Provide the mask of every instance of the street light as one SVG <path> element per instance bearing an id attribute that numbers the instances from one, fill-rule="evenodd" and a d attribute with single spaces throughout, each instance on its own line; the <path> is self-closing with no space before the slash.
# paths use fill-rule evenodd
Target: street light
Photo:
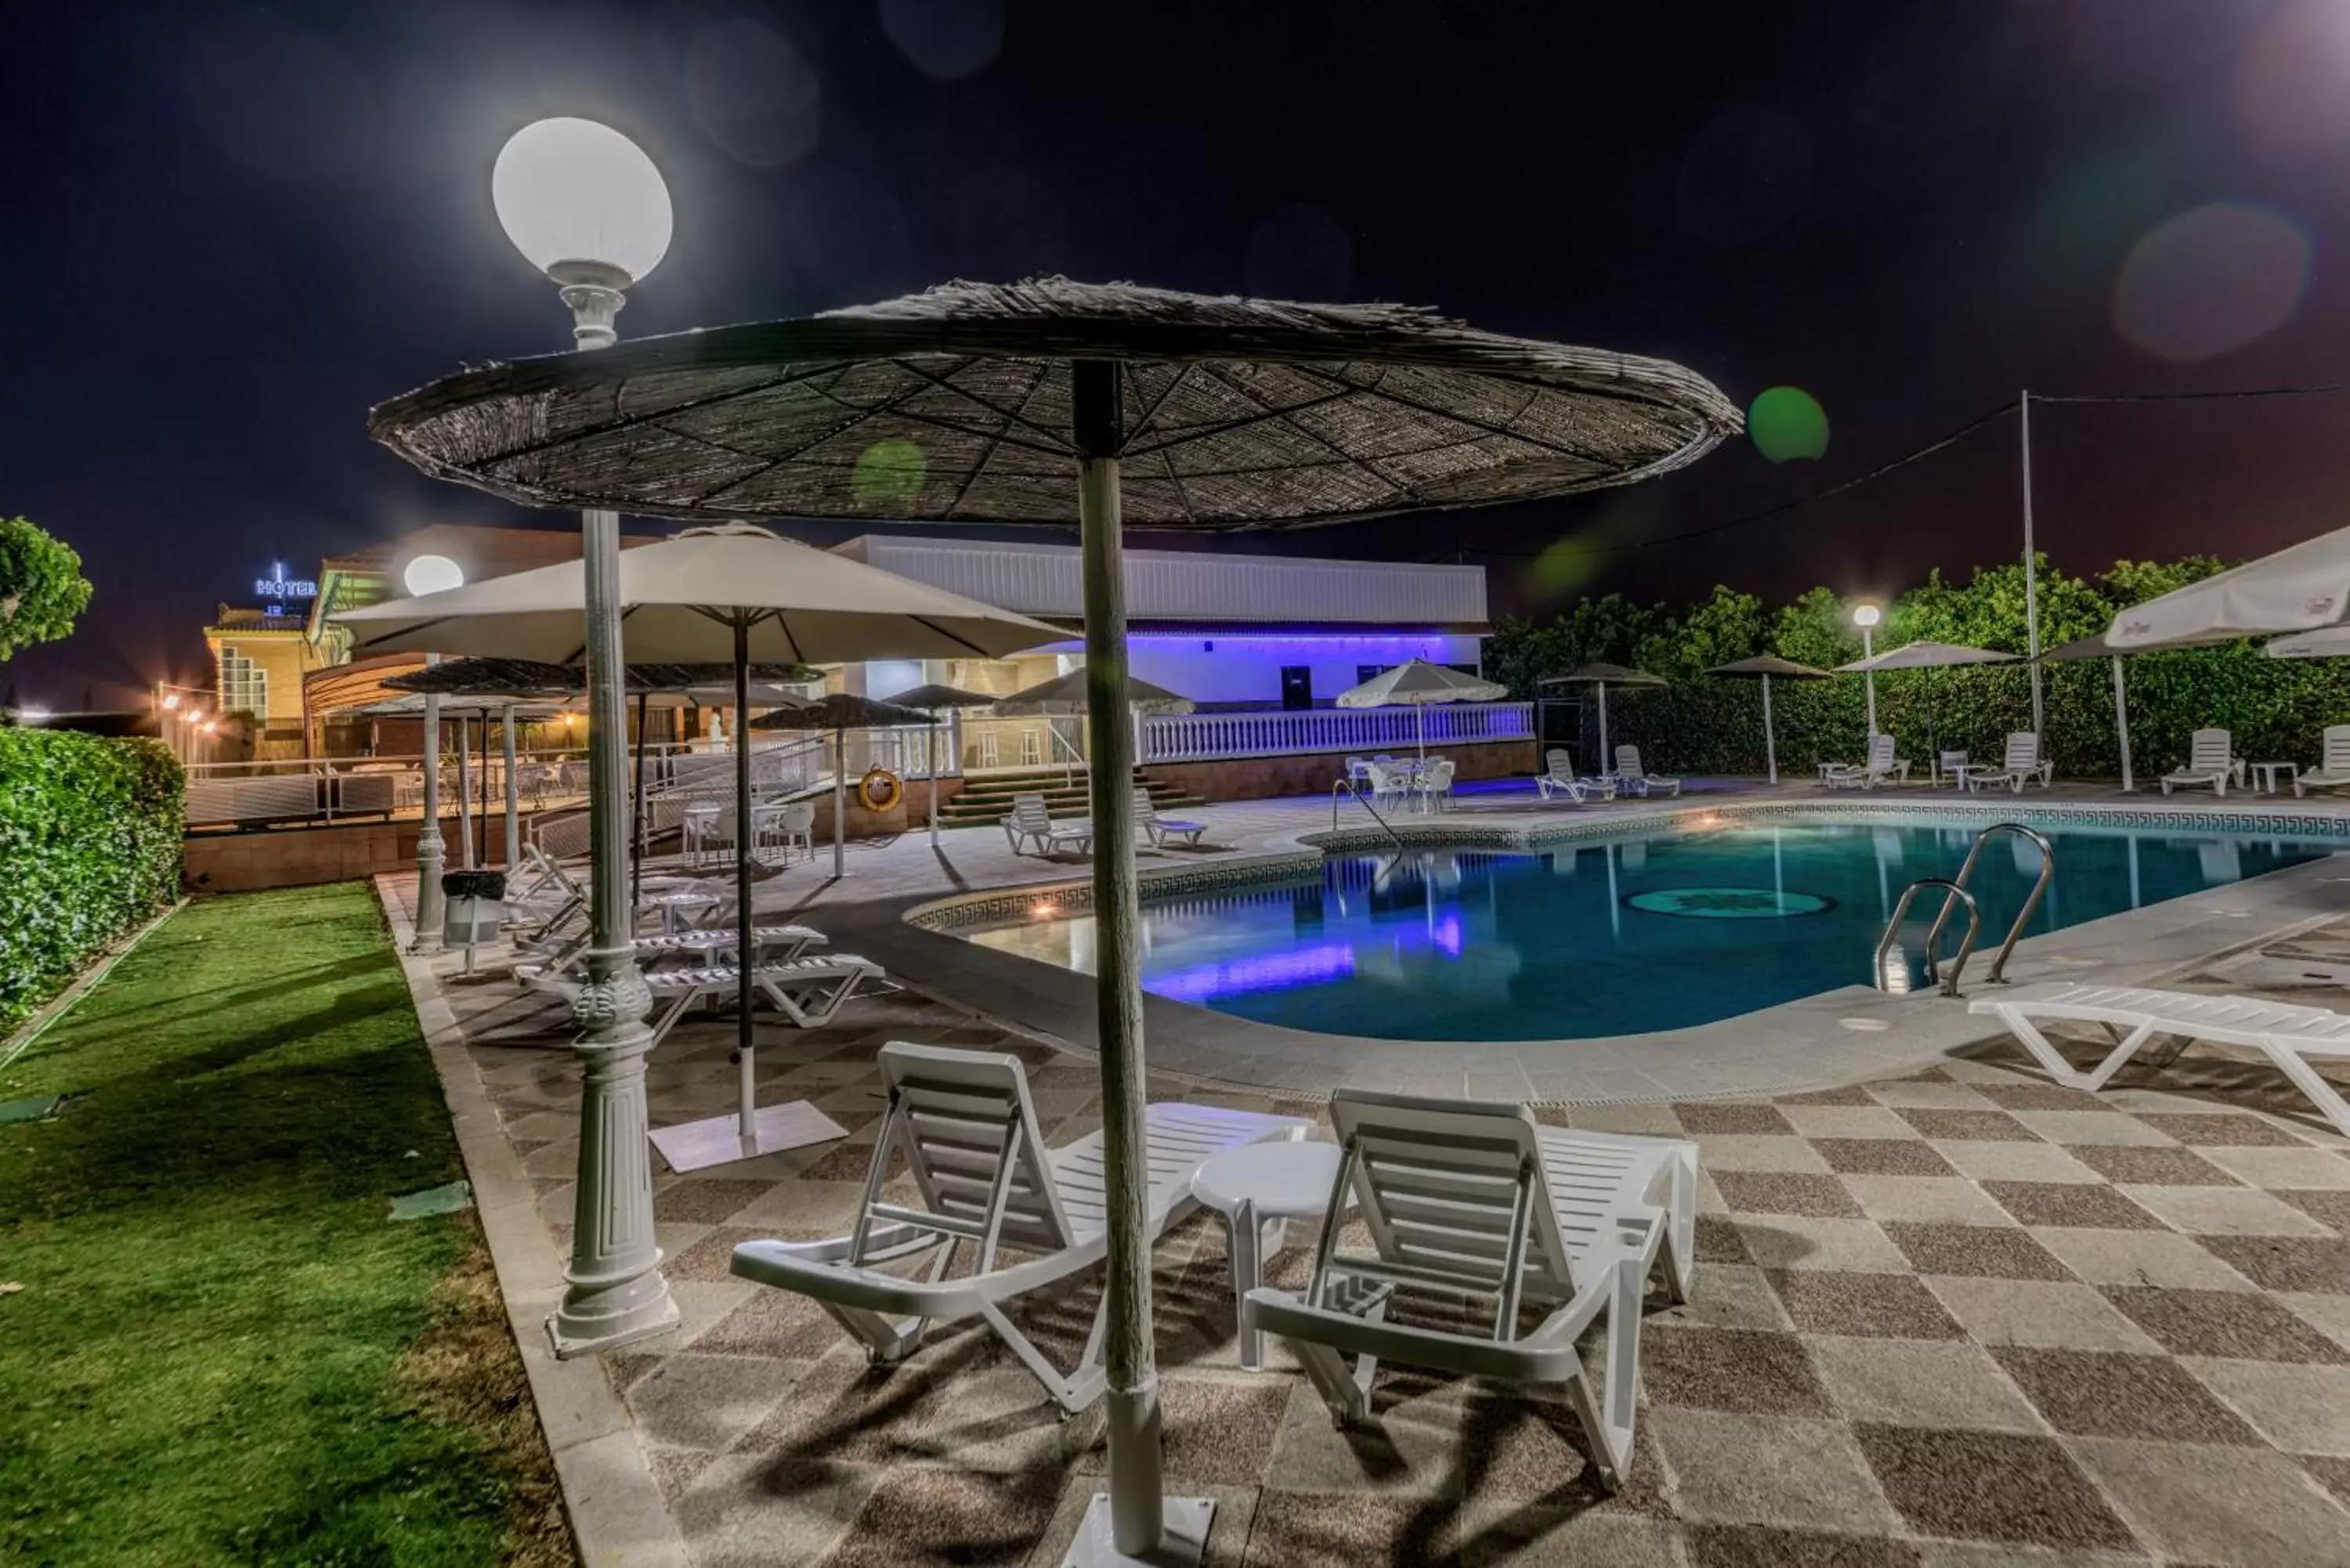
<path id="1" fill-rule="evenodd" d="M 573 1001 L 584 1079 L 574 1225 L 566 1296 L 546 1324 L 558 1357 L 612 1348 L 671 1328 L 679 1319 L 654 1243 L 644 1073 L 652 1036 L 643 1021 L 652 1001 L 636 961 L 627 888 L 627 733 L 619 599 L 619 516 L 611 510 L 582 513 L 586 602 L 584 647 L 588 702 L 592 923 L 588 977 Z M 492 175 L 492 197 L 503 228 L 523 255 L 557 285 L 582 350 L 610 347 L 626 288 L 646 276 L 665 255 L 674 225 L 667 187 L 649 157 L 619 131 L 589 120 L 567 118 L 537 121 L 518 131 L 500 152 Z M 743 909 L 736 920 L 747 928 L 753 911 Z"/>
<path id="2" fill-rule="evenodd" d="M 1855 607 L 1852 612 L 1853 622 L 1860 629 L 1864 643 L 1864 659 L 1873 658 L 1873 628 L 1881 622 L 1882 610 L 1877 605 L 1865 603 Z M 1877 732 L 1877 712 L 1874 688 L 1874 670 L 1865 671 L 1868 734 L 1873 738 Z"/>
<path id="3" fill-rule="evenodd" d="M 439 792 L 440 698 L 428 692 L 423 702 L 423 815 L 416 850 L 419 882 L 414 950 L 424 955 L 441 951 L 445 908 L 441 880 L 445 862 L 445 846 L 441 829 L 441 799 Z M 463 586 L 464 572 L 454 560 L 439 555 L 421 555 L 410 561 L 402 572 L 403 583 L 411 596 L 421 596 L 451 590 Z M 427 667 L 437 662 L 438 655 L 426 655 Z"/>

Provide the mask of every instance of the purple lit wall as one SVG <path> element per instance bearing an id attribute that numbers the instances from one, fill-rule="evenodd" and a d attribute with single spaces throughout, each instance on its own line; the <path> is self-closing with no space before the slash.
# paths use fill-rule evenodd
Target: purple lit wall
<path id="1" fill-rule="evenodd" d="M 1252 702 L 1277 708 L 1281 701 L 1281 671 L 1285 666 L 1306 665 L 1312 670 L 1313 698 L 1322 705 L 1359 681 L 1363 665 L 1392 666 L 1417 656 L 1435 663 L 1477 665 L 1482 639 L 1474 635 L 1427 634 L 1361 635 L 1301 632 L 1274 635 L 1217 636 L 1138 634 L 1129 639 L 1131 674 L 1201 702 Z M 1049 651 L 1080 653 L 1081 644 L 1053 645 Z"/>

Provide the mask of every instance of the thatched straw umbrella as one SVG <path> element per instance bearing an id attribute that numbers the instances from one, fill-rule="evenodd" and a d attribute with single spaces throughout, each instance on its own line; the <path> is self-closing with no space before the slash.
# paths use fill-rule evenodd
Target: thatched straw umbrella
<path id="1" fill-rule="evenodd" d="M 1669 684 L 1664 679 L 1644 671 L 1607 662 L 1593 662 L 1566 672 L 1542 678 L 1536 684 L 1543 686 L 1590 684 L 1596 688 L 1600 763 L 1595 772 L 1603 775 L 1614 771 L 1614 761 L 1608 747 L 1607 692 L 1610 684 L 1624 688 L 1659 688 Z"/>
<path id="2" fill-rule="evenodd" d="M 1080 524 L 1089 710 L 1097 746 L 1091 783 L 1109 1272 L 1107 1340 L 1110 1501 L 1097 1500 L 1087 1534 L 1132 1557 L 1171 1550 L 1161 1509 L 1142 1171 L 1143 1071 L 1121 523 L 1205 530 L 1268 527 L 1558 495 L 1629 483 L 1690 464 L 1742 426 L 1738 409 L 1701 376 L 1669 362 L 1482 333 L 1417 308 L 1266 302 L 1049 278 L 1008 286 L 955 283 L 898 300 L 806 318 L 681 334 L 463 372 L 378 408 L 372 432 L 423 470 L 537 507 L 597 507 L 676 517 L 860 516 L 936 522 Z M 1211 1504 L 1179 1509 L 1178 1535 L 1203 1535 Z"/>
<path id="3" fill-rule="evenodd" d="M 833 829 L 834 877 L 843 876 L 845 857 L 846 773 L 845 732 L 850 729 L 888 728 L 932 724 L 932 717 L 924 711 L 853 694 L 835 693 L 811 701 L 778 708 L 749 723 L 753 730 L 833 731 L 836 738 Z"/>

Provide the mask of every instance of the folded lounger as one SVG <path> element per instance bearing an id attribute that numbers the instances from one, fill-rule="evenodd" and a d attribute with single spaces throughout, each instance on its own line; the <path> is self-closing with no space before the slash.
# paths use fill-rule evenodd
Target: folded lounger
<path id="1" fill-rule="evenodd" d="M 884 976 L 882 966 L 855 955 L 836 954 L 761 961 L 752 969 L 754 990 L 799 1028 L 816 1027 L 828 1022 L 867 980 Z M 738 975 L 733 964 L 653 971 L 642 977 L 660 1008 L 651 1023 L 653 1041 L 657 1045 L 690 1007 L 702 1001 L 734 999 L 738 992 Z"/>
<path id="2" fill-rule="evenodd" d="M 1045 1147 L 1022 1065 L 1014 1056 L 892 1042 L 879 1053 L 888 1106 L 850 1235 L 809 1244 L 761 1240 L 737 1245 L 730 1266 L 738 1276 L 807 1296 L 840 1323 L 877 1364 L 897 1362 L 919 1346 L 930 1324 L 978 1316 L 1004 1342 L 1066 1413 L 1080 1411 L 1102 1394 L 1105 1318 L 1099 1308 L 1077 1366 L 1064 1373 L 1009 1319 L 1005 1308 L 1024 1294 L 1068 1281 L 1102 1261 L 1107 1253 L 1105 1171 L 1099 1131 L 1055 1149 Z M 1205 1159 L 1225 1148 L 1304 1136 L 1308 1124 L 1297 1118 L 1185 1104 L 1155 1104 L 1146 1109 L 1146 1234 L 1154 1241 L 1196 1208 L 1190 1179 Z M 883 1180 L 894 1149 L 906 1152 L 919 1207 L 886 1201 Z M 975 1254 L 968 1273 L 946 1278 L 966 1242 Z M 911 1262 L 915 1270 L 892 1273 L 884 1266 Z M 1014 1262 L 999 1257 L 1006 1248 L 1024 1255 Z"/>
<path id="3" fill-rule="evenodd" d="M 2176 1036 L 2178 1041 L 2155 1064 L 2168 1064 L 2189 1044 L 2198 1041 L 2250 1048 L 2264 1054 L 2345 1136 L 2350 1136 L 2350 1103 L 2312 1066 L 2311 1057 L 2350 1057 L 2350 1014 L 2233 996 L 2198 994 L 2150 989 L 2048 983 L 1973 1001 L 1970 1012 L 1998 1018 L 2056 1083 L 2087 1091 L 2101 1089 L 2145 1044 L 2159 1036 Z M 2101 1024 L 2115 1043 L 2109 1054 L 2087 1072 L 2076 1071 L 2046 1038 L 2041 1025 L 2061 1020 Z"/>
<path id="4" fill-rule="evenodd" d="M 1251 1291 L 1243 1308 L 1253 1326 L 1284 1338 L 1341 1427 L 1367 1418 L 1379 1359 L 1523 1385 L 1563 1385 L 1591 1443 L 1597 1474 L 1610 1490 L 1619 1485 L 1633 1448 L 1640 1306 L 1649 1272 L 1660 1266 L 1672 1299 L 1685 1301 L 1691 1276 L 1697 1151 L 1690 1142 L 1541 1127 L 1523 1106 L 1340 1090 L 1330 1108 L 1345 1152 L 1309 1284 L 1302 1293 L 1265 1286 Z M 1397 1292 L 1436 1293 L 1482 1306 L 1482 1329 L 1429 1327 L 1388 1321 Z M 1604 1313 L 1607 1319 L 1602 1395 L 1596 1397 L 1575 1340 Z M 1350 1189 L 1373 1244 L 1368 1253 L 1337 1249 Z M 1521 1307 L 1531 1303 L 1547 1314 L 1531 1331 L 1520 1333 Z"/>

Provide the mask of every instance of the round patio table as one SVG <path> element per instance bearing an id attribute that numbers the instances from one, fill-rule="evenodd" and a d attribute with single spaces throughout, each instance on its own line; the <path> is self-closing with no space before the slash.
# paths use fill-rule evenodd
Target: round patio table
<path id="1" fill-rule="evenodd" d="M 1225 1217 L 1229 1226 L 1233 1290 L 1240 1325 L 1239 1363 L 1246 1370 L 1262 1370 L 1261 1335 L 1248 1324 L 1247 1293 L 1262 1283 L 1262 1261 L 1284 1247 L 1287 1220 L 1321 1218 L 1326 1211 L 1343 1151 L 1336 1145 L 1318 1142 L 1284 1141 L 1247 1146 L 1225 1151 L 1206 1160 L 1191 1179 L 1192 1194 L 1202 1205 Z"/>

